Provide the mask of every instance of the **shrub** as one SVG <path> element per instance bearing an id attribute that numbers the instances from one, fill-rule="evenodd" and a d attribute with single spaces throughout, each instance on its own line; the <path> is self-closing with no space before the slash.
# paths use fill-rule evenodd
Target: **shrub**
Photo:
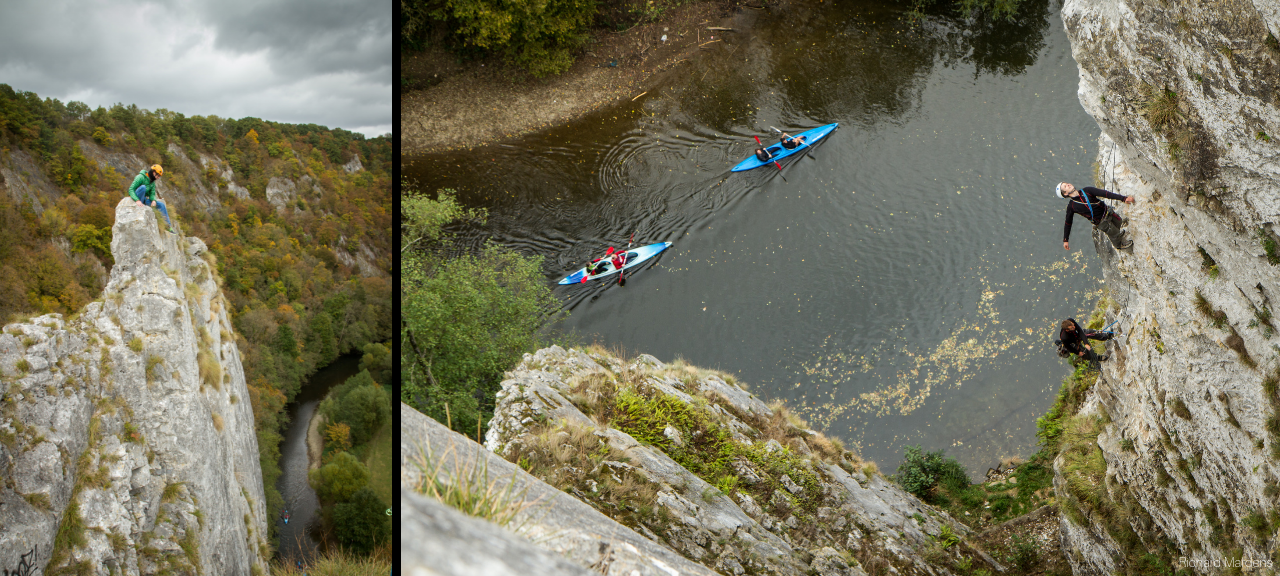
<path id="1" fill-rule="evenodd" d="M 1008 559 L 1012 563 L 1023 573 L 1029 572 L 1039 559 L 1039 546 L 1034 537 L 1024 537 L 1012 536 L 1011 553 Z"/>
<path id="2" fill-rule="evenodd" d="M 128 344 L 129 348 L 136 353 L 141 353 L 143 347 L 143 343 L 140 337 L 135 337 L 130 340 Z"/>
<path id="3" fill-rule="evenodd" d="M 905 447 L 904 462 L 899 467 L 895 479 L 904 489 L 926 501 L 930 500 L 931 490 L 940 483 L 959 488 L 967 487 L 969 483 L 967 475 L 961 465 L 954 458 L 946 459 L 942 450 L 926 453 L 918 445 Z"/>

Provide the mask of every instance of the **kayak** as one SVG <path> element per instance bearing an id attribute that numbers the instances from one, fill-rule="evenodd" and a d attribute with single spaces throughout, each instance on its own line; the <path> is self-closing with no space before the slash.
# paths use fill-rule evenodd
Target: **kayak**
<path id="1" fill-rule="evenodd" d="M 834 123 L 812 129 L 795 136 L 796 138 L 805 137 L 805 141 L 794 149 L 786 149 L 780 143 L 776 143 L 766 148 L 767 152 L 773 156 L 769 161 L 760 161 L 754 154 L 731 169 L 732 172 L 746 171 L 765 165 L 802 151 L 830 133 L 838 127 L 838 123 Z"/>
<path id="2" fill-rule="evenodd" d="M 587 279 L 595 279 L 611 275 L 623 270 L 635 267 L 653 258 L 671 246 L 672 242 L 660 242 L 627 251 L 625 265 L 620 269 L 615 267 L 610 259 L 606 259 L 605 271 L 588 276 L 586 267 L 582 268 L 559 281 L 560 286 L 580 283 Z"/>

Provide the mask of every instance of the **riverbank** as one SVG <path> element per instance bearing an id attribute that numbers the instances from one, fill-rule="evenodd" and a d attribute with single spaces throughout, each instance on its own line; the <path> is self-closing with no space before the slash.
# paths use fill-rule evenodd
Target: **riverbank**
<path id="1" fill-rule="evenodd" d="M 572 121 L 592 111 L 623 100 L 640 98 L 668 72 L 686 69 L 701 52 L 715 48 L 723 34 L 740 34 L 762 9 L 762 1 L 740 2 L 710 0 L 669 9 L 657 21 L 621 31 L 592 30 L 584 52 L 567 73 L 539 80 L 503 63 L 497 57 L 460 64 L 453 55 L 439 49 L 404 55 L 402 63 L 401 122 L 402 151 L 408 154 L 442 151 L 488 144 Z M 707 28 L 734 28 L 729 32 Z"/>
<path id="2" fill-rule="evenodd" d="M 306 439 L 306 443 L 308 459 L 308 470 L 318 469 L 322 463 L 323 449 L 323 438 L 319 429 L 320 423 L 323 418 L 318 410 L 314 410 L 309 421 Z"/>

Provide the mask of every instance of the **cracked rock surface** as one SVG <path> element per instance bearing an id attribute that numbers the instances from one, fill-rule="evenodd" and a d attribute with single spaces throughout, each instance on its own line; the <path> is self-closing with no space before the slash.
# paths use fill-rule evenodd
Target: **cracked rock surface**
<path id="1" fill-rule="evenodd" d="M 68 319 L 54 313 L 5 327 L 0 336 L 0 567 L 9 570 L 24 564 L 42 573 L 67 566 L 91 574 L 151 574 L 167 571 L 241 575 L 267 570 L 266 512 L 253 415 L 230 319 L 203 241 L 162 232 L 153 209 L 138 207 L 126 198 L 117 205 L 111 250 L 116 261 L 102 297 Z M 54 546 L 60 525 L 69 527 L 69 545 Z"/>

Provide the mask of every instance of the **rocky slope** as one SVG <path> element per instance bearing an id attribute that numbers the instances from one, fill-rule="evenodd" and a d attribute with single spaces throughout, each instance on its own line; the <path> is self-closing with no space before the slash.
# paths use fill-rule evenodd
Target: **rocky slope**
<path id="1" fill-rule="evenodd" d="M 523 503 L 552 498 L 551 502 L 519 515 L 521 531 L 537 543 L 589 567 L 603 562 L 607 551 L 594 545 L 603 524 L 635 549 L 656 549 L 692 565 L 681 573 L 760 574 L 947 574 L 953 560 L 977 558 L 971 565 L 1003 569 L 984 553 L 961 540 L 969 529 L 889 482 L 870 465 L 776 407 L 767 406 L 723 375 L 678 364 L 667 365 L 646 354 L 628 362 L 601 351 L 565 350 L 555 346 L 525 356 L 504 382 L 485 443 L 491 453 L 453 433 L 459 442 L 446 442 L 440 434 L 402 427 L 402 452 L 435 454 L 436 464 L 427 466 L 445 484 L 457 483 L 456 465 L 440 465 L 440 454 L 462 453 L 457 461 L 475 461 L 474 450 L 490 456 L 489 469 L 523 479 L 514 489 Z M 404 422 L 424 420 L 443 430 L 440 425 L 402 406 Z M 621 550 L 608 561 L 618 567 L 632 560 Z M 421 489 L 421 473 L 411 478 L 410 487 Z"/>
<path id="2" fill-rule="evenodd" d="M 1080 71 L 1079 101 L 1101 126 L 1098 184 L 1140 200 L 1125 210 L 1136 242 L 1132 255 L 1114 252 L 1106 242 L 1095 242 L 1105 261 L 1111 319 L 1119 317 L 1126 333 L 1070 429 L 1077 434 L 1058 461 L 1058 493 L 1063 502 L 1062 534 L 1076 574 L 1109 574 L 1134 570 L 1150 550 L 1163 550 L 1168 558 L 1185 557 L 1197 573 L 1216 573 L 1280 560 L 1280 425 L 1276 387 L 1279 344 L 1272 312 L 1280 299 L 1280 258 L 1276 246 L 1280 208 L 1280 7 L 1274 1 L 1154 2 L 1139 0 L 1067 0 L 1062 13 Z"/>
<path id="3" fill-rule="evenodd" d="M 201 240 L 163 233 L 154 211 L 123 200 L 117 205 L 111 250 L 116 262 L 102 298 L 68 319 L 55 314 L 4 327 L 0 341 L 0 568 L 17 573 L 137 574 L 180 573 L 248 575 L 265 573 L 267 521 L 254 423 L 232 327 L 208 252 Z"/>

